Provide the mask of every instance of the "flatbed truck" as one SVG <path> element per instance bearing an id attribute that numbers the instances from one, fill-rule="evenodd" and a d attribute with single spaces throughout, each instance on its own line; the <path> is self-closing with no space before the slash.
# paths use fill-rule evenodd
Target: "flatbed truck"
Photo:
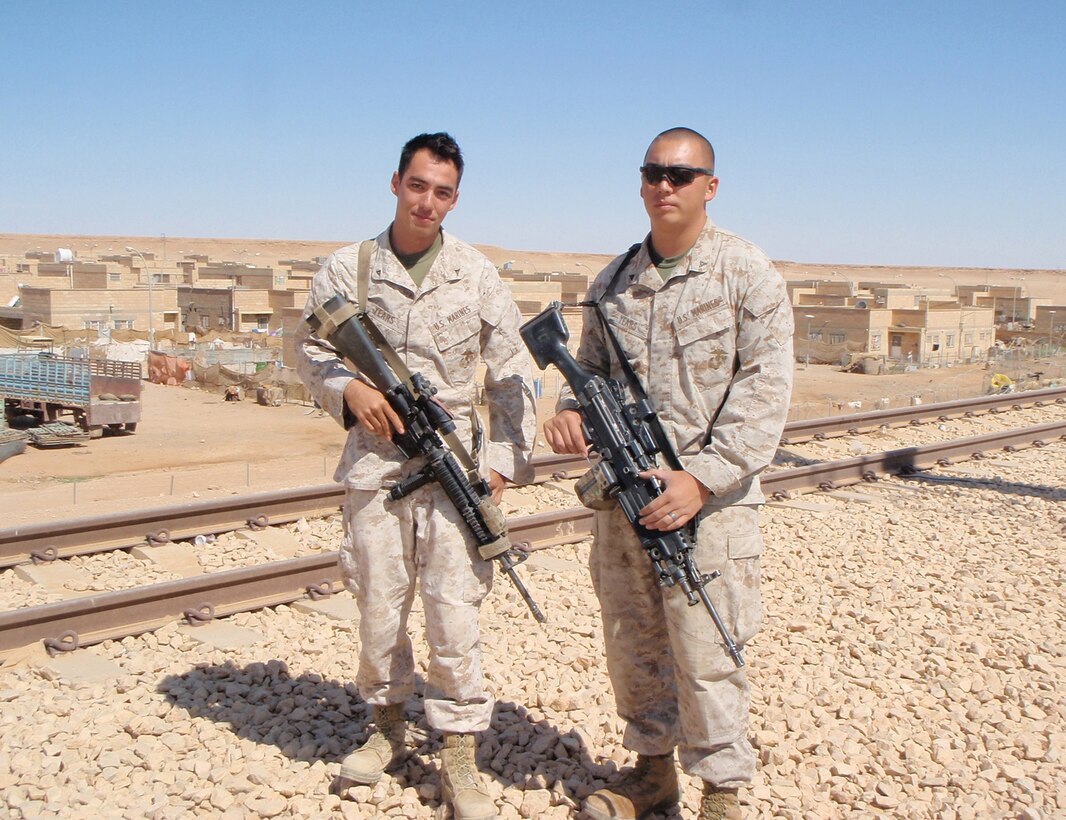
<path id="1" fill-rule="evenodd" d="M 101 436 L 106 429 L 116 432 L 134 432 L 140 419 L 142 383 L 140 363 L 98 359 L 82 359 L 61 357 L 46 353 L 18 353 L 0 355 L 0 396 L 3 400 L 5 418 L 12 427 L 22 426 L 25 422 L 20 419 L 30 415 L 39 424 L 65 420 L 66 415 L 72 417 L 72 422 L 95 438 Z"/>

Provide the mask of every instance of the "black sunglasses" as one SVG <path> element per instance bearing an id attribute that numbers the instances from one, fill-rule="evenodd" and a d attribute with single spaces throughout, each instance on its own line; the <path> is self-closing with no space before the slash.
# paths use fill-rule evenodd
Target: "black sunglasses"
<path id="1" fill-rule="evenodd" d="M 658 185 L 665 178 L 673 188 L 691 184 L 697 175 L 702 174 L 710 176 L 714 175 L 713 169 L 674 165 L 676 166 L 668 166 L 657 164 L 649 163 L 640 167 L 640 171 L 646 181 L 651 185 Z"/>

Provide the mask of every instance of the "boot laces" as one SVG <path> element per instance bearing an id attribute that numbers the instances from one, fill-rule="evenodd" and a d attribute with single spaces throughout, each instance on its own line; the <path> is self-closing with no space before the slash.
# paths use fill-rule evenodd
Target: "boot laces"
<path id="1" fill-rule="evenodd" d="M 479 790 L 477 781 L 475 780 L 472 750 L 462 738 L 458 738 L 451 750 L 448 769 L 457 791 L 469 789 Z"/>

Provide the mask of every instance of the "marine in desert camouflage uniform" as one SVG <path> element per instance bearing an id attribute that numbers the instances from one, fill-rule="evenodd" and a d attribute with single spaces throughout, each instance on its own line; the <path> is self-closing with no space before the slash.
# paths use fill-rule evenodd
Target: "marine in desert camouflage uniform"
<path id="1" fill-rule="evenodd" d="M 474 766 L 474 733 L 488 728 L 494 704 L 482 681 L 477 609 L 492 585 L 493 564 L 480 558 L 474 541 L 443 490 L 435 481 L 396 501 L 386 499 L 388 488 L 422 468 L 425 459 L 405 460 L 389 437 L 403 425 L 382 394 L 303 324 L 297 339 L 297 370 L 319 404 L 349 432 L 334 478 L 346 486 L 341 567 L 360 610 L 358 687 L 361 695 L 372 706 L 375 728 L 365 744 L 342 761 L 342 779 L 372 784 L 403 751 L 405 734 L 404 703 L 414 691 L 414 657 L 406 626 L 416 589 L 423 602 L 430 659 L 425 686 L 425 713 L 429 725 L 445 733 L 442 774 L 443 792 L 459 819 L 497 816 Z M 458 147 L 446 133 L 418 136 L 406 145 L 391 185 L 398 202 L 393 224 L 374 240 L 369 269 L 367 313 L 412 373 L 422 373 L 438 390 L 437 397 L 454 414 L 457 434 L 469 451 L 478 453 L 497 502 L 507 480 L 522 483 L 532 479 L 531 453 L 535 426 L 529 359 L 517 331 L 521 315 L 495 268 L 480 252 L 440 230 L 442 219 L 455 206 L 463 163 Z M 304 316 L 338 292 L 356 303 L 358 244 L 335 251 L 314 278 Z M 478 361 L 486 364 L 485 395 L 489 410 L 488 436 L 482 436 L 480 420 L 473 406 Z"/>
<path id="2" fill-rule="evenodd" d="M 694 558 L 702 573 L 722 572 L 706 589 L 737 644 L 743 646 L 757 632 L 761 618 L 759 505 L 763 500 L 758 475 L 773 459 L 786 418 L 792 379 L 792 313 L 784 283 L 762 251 L 739 237 L 712 225 L 705 207 L 717 192 L 713 149 L 702 136 L 688 129 L 672 129 L 656 137 L 646 153 L 640 192 L 651 221 L 651 233 L 621 272 L 622 256 L 601 272 L 589 289 L 588 299 L 601 301 L 610 324 L 683 464 L 684 471 L 652 470 L 666 491 L 642 510 L 641 523 L 652 530 L 680 529 L 700 514 Z M 756 760 L 747 736 L 751 693 L 744 668 L 736 668 L 704 607 L 690 607 L 679 587 L 658 588 L 650 561 L 620 507 L 597 513 L 590 571 L 602 611 L 608 666 L 619 713 L 626 722 L 623 744 L 638 755 L 637 766 L 586 800 L 586 813 L 592 818 L 632 818 L 671 806 L 680 798 L 673 754 L 677 746 L 682 767 L 705 782 L 700 818 L 740 817 L 738 787 L 751 782 Z M 624 382 L 625 378 L 600 323 L 588 308 L 576 359 L 590 371 Z M 544 432 L 556 452 L 580 453 L 586 449 L 573 397 L 564 394 Z"/>

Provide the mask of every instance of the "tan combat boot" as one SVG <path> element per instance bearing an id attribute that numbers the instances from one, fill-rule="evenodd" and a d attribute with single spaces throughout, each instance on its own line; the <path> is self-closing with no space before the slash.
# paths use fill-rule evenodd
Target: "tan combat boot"
<path id="1" fill-rule="evenodd" d="M 678 803 L 681 796 L 672 753 L 656 756 L 638 755 L 636 766 L 623 774 L 609 786 L 595 792 L 587 798 L 584 807 L 586 815 L 593 820 L 640 820 L 653 812 L 666 809 Z"/>
<path id="2" fill-rule="evenodd" d="M 446 733 L 444 737 L 444 746 L 441 753 L 441 786 L 444 800 L 451 805 L 454 820 L 489 820 L 499 815 L 476 768 L 476 748 L 474 735 Z"/>
<path id="3" fill-rule="evenodd" d="M 406 722 L 403 702 L 384 706 L 373 706 L 372 711 L 375 728 L 362 745 L 342 760 L 340 774 L 341 778 L 360 784 L 374 784 L 380 779 L 385 769 L 399 758 L 405 747 L 406 731 Z"/>
<path id="4" fill-rule="evenodd" d="M 697 820 L 742 820 L 743 816 L 740 805 L 737 789 L 717 788 L 705 781 Z"/>

